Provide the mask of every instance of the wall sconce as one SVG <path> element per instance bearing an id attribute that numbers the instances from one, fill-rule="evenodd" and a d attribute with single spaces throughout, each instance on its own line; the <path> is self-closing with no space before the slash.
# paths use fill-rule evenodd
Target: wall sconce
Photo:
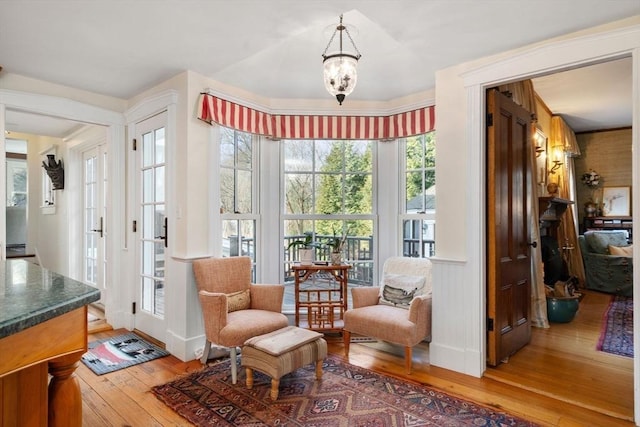
<path id="1" fill-rule="evenodd" d="M 555 174 L 555 171 L 559 169 L 563 164 L 561 161 L 557 160 L 553 160 L 553 164 L 550 170 L 549 171 L 550 174 Z"/>
<path id="2" fill-rule="evenodd" d="M 536 157 L 540 157 L 540 156 L 545 150 L 546 145 L 547 141 L 547 137 L 546 136 L 540 128 L 536 126 L 535 131 L 534 137 L 533 137 L 535 148 Z"/>
<path id="3" fill-rule="evenodd" d="M 562 146 L 554 146 L 549 150 L 547 154 L 548 165 L 548 174 L 555 174 L 558 169 L 563 165 L 563 161 L 564 151 Z"/>

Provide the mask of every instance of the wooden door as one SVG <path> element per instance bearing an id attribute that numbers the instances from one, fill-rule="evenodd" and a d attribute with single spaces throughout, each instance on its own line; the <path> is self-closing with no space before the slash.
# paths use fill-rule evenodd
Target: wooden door
<path id="1" fill-rule="evenodd" d="M 488 103 L 487 108 L 487 234 L 488 274 L 487 297 L 487 327 L 488 331 L 487 360 L 489 365 L 496 366 L 529 342 L 531 334 L 530 312 L 531 308 L 531 270 L 529 216 L 534 209 L 530 165 L 531 114 L 495 89 L 490 89 L 487 94 Z"/>

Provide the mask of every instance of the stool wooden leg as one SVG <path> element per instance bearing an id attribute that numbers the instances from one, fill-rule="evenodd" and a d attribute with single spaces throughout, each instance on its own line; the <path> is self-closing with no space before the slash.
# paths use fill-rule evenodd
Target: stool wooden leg
<path id="1" fill-rule="evenodd" d="M 273 378 L 271 382 L 271 389 L 270 394 L 271 398 L 273 401 L 277 400 L 279 391 L 279 379 L 278 379 Z"/>
<path id="2" fill-rule="evenodd" d="M 253 369 L 247 367 L 246 370 L 246 383 L 247 389 L 252 389 L 253 385 Z"/>
<path id="3" fill-rule="evenodd" d="M 323 361 L 321 360 L 317 361 L 316 360 L 315 372 L 317 381 L 322 379 L 323 371 L 322 369 Z"/>

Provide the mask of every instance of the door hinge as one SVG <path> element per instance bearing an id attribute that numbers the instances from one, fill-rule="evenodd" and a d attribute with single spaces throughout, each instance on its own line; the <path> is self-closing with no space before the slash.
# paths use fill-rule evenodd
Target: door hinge
<path id="1" fill-rule="evenodd" d="M 132 230 L 134 233 L 137 232 L 137 222 L 135 219 L 132 224 Z"/>
<path id="2" fill-rule="evenodd" d="M 488 318 L 487 321 L 487 330 L 489 331 L 493 331 L 494 329 L 494 319 L 492 318 Z"/>
<path id="3" fill-rule="evenodd" d="M 137 151 L 137 140 L 135 137 L 132 142 L 133 142 L 132 147 L 133 151 Z"/>
<path id="4" fill-rule="evenodd" d="M 136 302 L 132 302 L 132 314 L 136 314 Z"/>
<path id="5" fill-rule="evenodd" d="M 487 126 L 493 126 L 493 114 L 491 113 L 490 112 L 487 116 Z"/>

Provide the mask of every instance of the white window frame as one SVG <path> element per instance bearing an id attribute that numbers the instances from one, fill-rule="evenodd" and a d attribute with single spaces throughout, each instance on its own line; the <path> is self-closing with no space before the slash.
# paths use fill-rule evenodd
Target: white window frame
<path id="1" fill-rule="evenodd" d="M 223 227 L 225 221 L 241 221 L 246 220 L 253 221 L 254 225 L 254 252 L 252 262 L 254 276 L 253 278 L 254 282 L 260 275 L 258 269 L 261 264 L 260 260 L 261 248 L 261 226 L 259 181 L 260 173 L 260 140 L 259 136 L 230 128 L 224 128 L 234 133 L 234 141 L 237 141 L 235 137 L 235 133 L 243 133 L 251 136 L 251 189 L 252 193 L 251 198 L 251 212 L 238 213 L 234 212 L 223 212 L 221 202 L 219 203 L 220 215 L 220 235 L 219 246 L 222 256 L 226 255 L 223 249 L 224 238 L 222 233 Z M 223 134 L 223 128 L 221 125 L 218 135 L 217 155 L 218 163 L 218 178 L 220 184 L 221 182 L 222 170 L 220 150 Z M 235 163 L 232 168 L 225 166 L 227 168 L 237 170 L 246 170 L 248 169 L 238 168 Z M 217 193 L 221 195 L 220 188 Z"/>
<path id="2" fill-rule="evenodd" d="M 285 234 L 285 229 L 284 225 L 285 221 L 297 220 L 301 219 L 315 222 L 319 220 L 335 220 L 340 221 L 357 220 L 372 221 L 372 227 L 373 243 L 371 247 L 371 267 L 373 271 L 372 285 L 376 285 L 376 276 L 375 271 L 378 265 L 378 248 L 379 242 L 377 204 L 377 167 L 378 161 L 377 156 L 378 146 L 378 142 L 374 140 L 361 140 L 368 142 L 371 146 L 371 177 L 372 183 L 371 208 L 371 212 L 367 214 L 325 214 L 316 212 L 309 214 L 295 214 L 285 213 L 284 209 L 285 193 L 285 160 L 284 139 L 280 145 L 280 187 L 279 192 L 281 200 L 280 207 L 280 242 L 284 242 Z M 280 249 L 280 282 L 285 283 L 285 272 L 287 260 L 284 257 L 284 250 Z M 315 158 L 314 163 L 313 170 L 304 172 L 312 175 L 321 174 L 315 168 Z M 284 303 L 284 310 L 289 311 L 293 310 L 294 306 Z M 303 140 L 309 143 L 321 142 L 324 140 Z M 293 287 L 293 282 L 287 282 L 285 285 Z M 346 262 L 353 262 L 358 260 L 353 260 L 345 259 Z M 357 140 L 344 140 L 347 142 L 354 142 Z M 313 181 L 315 186 L 316 179 L 314 177 Z M 312 203 L 316 206 L 316 199 Z M 293 138 L 288 140 L 291 141 L 296 140 Z"/>
<path id="3" fill-rule="evenodd" d="M 407 183 L 406 179 L 407 173 L 406 152 L 407 148 L 407 139 L 403 138 L 399 142 L 400 155 L 399 156 L 400 166 L 398 195 L 399 199 L 400 212 L 398 216 L 398 221 L 399 253 L 406 257 L 408 255 L 404 253 L 404 223 L 407 221 L 420 221 L 422 224 L 425 221 L 432 221 L 435 228 L 436 210 L 413 213 L 407 213 L 406 188 Z M 435 172 L 435 163 L 433 167 L 426 167 L 422 168 L 423 171 L 432 170 Z M 430 257 L 430 254 L 419 253 L 419 255 L 426 258 Z M 435 131 L 436 130 L 417 136 L 421 137 Z M 434 238 L 435 241 L 435 233 Z"/>

